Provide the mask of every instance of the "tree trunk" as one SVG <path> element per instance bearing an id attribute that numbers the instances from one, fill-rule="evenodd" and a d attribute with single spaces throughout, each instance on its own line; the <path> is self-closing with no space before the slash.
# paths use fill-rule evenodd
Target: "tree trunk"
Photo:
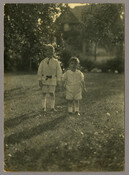
<path id="1" fill-rule="evenodd" d="M 30 57 L 29 68 L 29 72 L 33 71 L 32 70 L 32 59 Z"/>
<path id="2" fill-rule="evenodd" d="M 120 42 L 117 52 L 117 58 L 119 59 L 123 59 L 124 57 L 124 43 L 122 42 Z"/>
<path id="3" fill-rule="evenodd" d="M 94 60 L 96 61 L 97 56 L 96 55 L 97 46 L 97 42 L 94 42 Z"/>
<path id="4" fill-rule="evenodd" d="M 83 41 L 82 50 L 84 57 L 86 54 L 86 43 L 84 39 Z"/>

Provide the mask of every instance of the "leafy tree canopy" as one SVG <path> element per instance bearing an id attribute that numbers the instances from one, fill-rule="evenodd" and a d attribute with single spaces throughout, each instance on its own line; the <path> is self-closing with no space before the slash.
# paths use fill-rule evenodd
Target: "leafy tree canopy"
<path id="1" fill-rule="evenodd" d="M 85 10 L 84 10 L 82 15 L 82 19 L 86 26 L 85 38 L 90 41 L 98 42 L 101 44 L 116 45 L 120 43 L 124 42 L 124 5 L 122 4 L 91 4 L 90 7 L 90 12 Z"/>
<path id="2" fill-rule="evenodd" d="M 37 63 L 39 59 L 42 59 L 45 55 L 43 47 L 44 42 L 45 43 L 50 43 L 54 35 L 55 31 L 54 27 L 52 27 L 53 24 L 56 17 L 61 11 L 63 9 L 63 5 L 61 4 L 53 3 L 51 4 L 5 4 L 4 13 L 4 30 L 5 56 L 5 69 L 9 69 L 16 66 L 19 69 L 24 70 L 28 70 L 30 65 L 31 67 L 36 61 Z"/>

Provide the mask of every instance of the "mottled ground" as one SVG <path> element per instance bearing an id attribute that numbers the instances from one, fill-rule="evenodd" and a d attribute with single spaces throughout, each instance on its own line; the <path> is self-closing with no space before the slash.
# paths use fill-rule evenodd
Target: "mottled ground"
<path id="1" fill-rule="evenodd" d="M 57 87 L 56 94 L 56 106 L 57 112 L 53 113 L 49 111 L 45 114 L 41 111 L 41 91 L 38 85 L 37 75 L 13 75 L 5 74 L 5 83 L 4 116 L 4 123 L 5 155 L 4 159 L 5 159 L 4 165 L 6 171 L 48 171 L 53 172 L 66 171 L 70 172 L 77 171 L 124 171 L 124 75 L 120 74 L 87 73 L 85 77 L 88 92 L 83 98 L 80 105 L 81 111 L 81 116 L 68 116 L 66 112 L 67 108 L 67 104 L 65 98 L 64 90 L 59 90 Z"/>

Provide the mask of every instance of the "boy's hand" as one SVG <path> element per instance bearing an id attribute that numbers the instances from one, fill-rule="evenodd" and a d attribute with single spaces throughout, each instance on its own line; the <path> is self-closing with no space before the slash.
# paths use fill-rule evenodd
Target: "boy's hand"
<path id="1" fill-rule="evenodd" d="M 83 90 L 84 96 L 87 92 L 87 89 L 85 87 Z"/>
<path id="2" fill-rule="evenodd" d="M 61 90 L 61 82 L 59 81 L 57 81 L 57 88 L 60 93 Z"/>
<path id="3" fill-rule="evenodd" d="M 61 81 L 57 81 L 57 86 L 59 87 L 63 86 L 62 85 Z"/>
<path id="4" fill-rule="evenodd" d="M 39 85 L 41 89 L 43 85 L 42 83 L 42 80 L 39 80 Z"/>
<path id="5" fill-rule="evenodd" d="M 84 92 L 87 93 L 87 89 L 85 88 L 84 87 Z"/>

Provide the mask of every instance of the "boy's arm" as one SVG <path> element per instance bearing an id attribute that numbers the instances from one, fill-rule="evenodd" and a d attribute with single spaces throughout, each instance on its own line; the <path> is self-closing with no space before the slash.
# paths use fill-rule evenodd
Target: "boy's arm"
<path id="1" fill-rule="evenodd" d="M 67 76 L 67 72 L 65 72 L 62 77 L 62 87 L 64 90 L 66 86 Z"/>
<path id="2" fill-rule="evenodd" d="M 61 86 L 62 76 L 62 70 L 59 62 L 57 60 L 57 83 L 60 87 Z"/>
<path id="3" fill-rule="evenodd" d="M 83 89 L 86 93 L 87 91 L 86 85 L 84 80 L 83 83 Z"/>
<path id="4" fill-rule="evenodd" d="M 81 75 L 83 75 L 82 78 L 82 84 L 84 92 L 87 92 L 86 83 L 85 84 L 84 74 Z"/>
<path id="5" fill-rule="evenodd" d="M 37 74 L 38 74 L 39 86 L 42 87 L 43 86 L 42 81 L 42 61 L 39 66 Z"/>

